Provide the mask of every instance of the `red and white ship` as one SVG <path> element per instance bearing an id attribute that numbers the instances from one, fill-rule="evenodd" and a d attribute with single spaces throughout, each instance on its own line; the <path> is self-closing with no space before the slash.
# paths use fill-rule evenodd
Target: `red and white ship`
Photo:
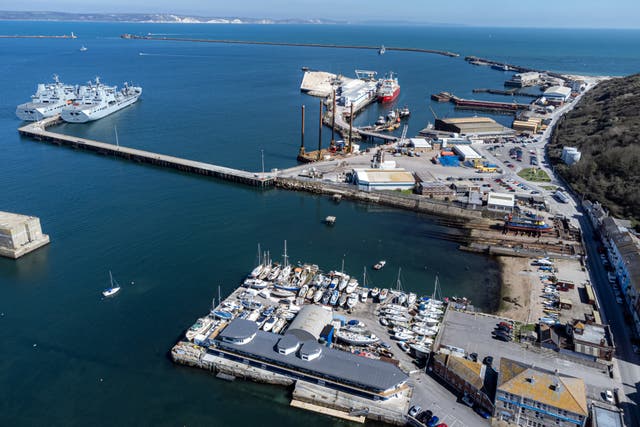
<path id="1" fill-rule="evenodd" d="M 378 92 L 378 101 L 383 103 L 390 102 L 396 99 L 400 92 L 400 86 L 397 78 L 393 72 L 390 72 L 385 78 L 380 80 L 380 84 Z"/>

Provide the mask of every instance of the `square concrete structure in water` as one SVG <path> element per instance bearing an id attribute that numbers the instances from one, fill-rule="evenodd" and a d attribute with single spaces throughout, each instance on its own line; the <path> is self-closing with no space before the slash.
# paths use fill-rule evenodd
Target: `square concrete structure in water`
<path id="1" fill-rule="evenodd" d="M 37 217 L 23 215 L 0 211 L 0 256 L 16 259 L 40 247 L 49 243 L 49 236 L 42 233 L 40 221 Z"/>

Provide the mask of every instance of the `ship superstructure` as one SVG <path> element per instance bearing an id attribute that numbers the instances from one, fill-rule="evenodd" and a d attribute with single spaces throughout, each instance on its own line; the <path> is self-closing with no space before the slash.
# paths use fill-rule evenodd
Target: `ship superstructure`
<path id="1" fill-rule="evenodd" d="M 72 102 L 77 96 L 77 88 L 72 85 L 67 85 L 61 82 L 56 74 L 53 77 L 53 83 L 41 83 L 37 85 L 37 89 L 35 94 L 31 96 L 31 101 L 17 106 L 16 110 L 16 114 L 19 119 L 26 121 L 38 121 L 56 114 L 60 113 L 63 108 Z"/>
<path id="2" fill-rule="evenodd" d="M 64 121 L 72 123 L 83 123 L 99 119 L 122 109 L 136 102 L 139 98 L 142 92 L 142 88 L 137 86 L 131 86 L 125 82 L 123 89 L 118 90 L 117 86 L 108 86 L 101 83 L 99 78 L 96 78 L 95 83 L 90 82 L 87 86 L 79 87 L 77 99 L 72 103 L 61 110 L 61 116 Z"/>

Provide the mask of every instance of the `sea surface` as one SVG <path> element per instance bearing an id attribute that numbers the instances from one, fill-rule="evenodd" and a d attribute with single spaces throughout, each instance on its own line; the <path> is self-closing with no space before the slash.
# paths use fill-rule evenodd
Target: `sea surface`
<path id="1" fill-rule="evenodd" d="M 299 93 L 303 66 L 353 77 L 355 69 L 397 72 L 403 89 L 395 105 L 410 107 L 409 136 L 434 121 L 428 105 L 440 116 L 462 116 L 447 104 L 430 104 L 429 94 L 445 90 L 469 98 L 473 88 L 500 88 L 509 74 L 464 63 L 464 55 L 476 55 L 556 71 L 596 75 L 624 75 L 640 71 L 640 31 L 533 30 L 423 27 L 197 25 L 0 22 L 0 34 L 77 34 L 79 39 L 0 39 L 0 210 L 36 215 L 53 243 L 19 260 L 0 259 L 0 426 L 125 426 L 237 426 L 255 423 L 283 426 L 341 424 L 335 420 L 290 408 L 287 389 L 238 381 L 228 384 L 201 371 L 172 365 L 166 353 L 195 319 L 207 312 L 219 288 L 223 296 L 232 290 L 255 264 L 258 244 L 278 260 L 286 239 L 290 260 L 315 263 L 325 270 L 341 269 L 360 278 L 365 268 L 370 286 L 396 286 L 398 274 L 403 288 L 430 295 L 437 273 L 445 295 L 467 295 L 480 309 L 493 310 L 499 302 L 499 280 L 494 260 L 458 251 L 455 243 L 433 237 L 443 232 L 455 233 L 428 216 L 344 201 L 336 204 L 324 197 L 276 190 L 264 191 L 40 143 L 18 136 L 15 105 L 27 101 L 39 82 L 49 81 L 55 72 L 64 82 L 81 84 L 97 76 L 110 85 L 130 81 L 145 88 L 141 101 L 131 107 L 91 124 L 60 126 L 57 131 L 104 141 L 123 145 L 250 170 L 260 170 L 263 151 L 266 169 L 293 167 L 300 142 L 300 105 L 307 104 L 307 145 L 317 146 L 318 100 Z M 460 52 L 461 58 L 390 51 L 380 57 L 375 51 L 123 40 L 121 33 L 226 39 L 409 46 Z M 100 292 L 107 286 L 109 270 L 124 288 L 115 298 L 104 300 Z M 374 105 L 356 119 L 358 125 L 372 123 L 390 107 Z M 369 267 L 381 258 L 389 262 L 381 272 L 373 272 Z M 327 214 L 338 217 L 334 228 L 321 224 Z M 492 116 L 507 125 L 509 116 Z M 331 131 L 323 130 L 325 145 Z"/>

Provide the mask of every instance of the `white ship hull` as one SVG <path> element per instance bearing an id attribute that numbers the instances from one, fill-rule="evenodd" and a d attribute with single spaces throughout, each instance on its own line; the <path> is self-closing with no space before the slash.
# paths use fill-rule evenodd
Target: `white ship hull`
<path id="1" fill-rule="evenodd" d="M 65 100 L 64 102 L 43 104 L 39 103 L 25 103 L 16 107 L 16 114 L 19 119 L 25 121 L 38 121 L 59 114 L 67 104 Z"/>
<path id="2" fill-rule="evenodd" d="M 61 116 L 64 121 L 71 123 L 85 123 L 90 121 L 94 121 L 116 112 L 136 102 L 139 99 L 140 93 L 110 105 L 101 105 L 91 106 L 87 108 L 82 108 L 82 106 L 72 106 L 62 109 Z"/>

